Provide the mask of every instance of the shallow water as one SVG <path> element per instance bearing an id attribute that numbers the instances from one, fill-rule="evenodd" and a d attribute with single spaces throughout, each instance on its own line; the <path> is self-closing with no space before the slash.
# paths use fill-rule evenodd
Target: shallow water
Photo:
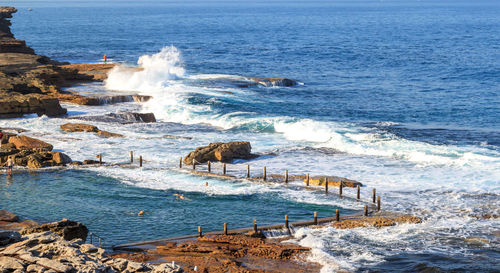
<path id="1" fill-rule="evenodd" d="M 249 140 L 255 153 L 268 154 L 250 162 L 253 174 L 259 175 L 263 166 L 267 166 L 268 173 L 327 174 L 343 176 L 363 182 L 362 199 L 369 200 L 372 187 L 381 193 L 383 208 L 424 217 L 423 224 L 397 226 L 383 229 L 321 230 L 297 229 L 294 242 L 313 248 L 310 259 L 322 263 L 324 273 L 345 269 L 355 271 L 497 271 L 499 254 L 498 218 L 483 218 L 500 214 L 500 112 L 499 79 L 500 10 L 497 1 L 412 2 L 394 1 L 371 2 L 357 1 L 272 2 L 159 2 L 16 1 L 19 12 L 13 19 L 13 32 L 38 52 L 59 60 L 74 62 L 99 62 L 104 53 L 114 62 L 144 67 L 142 72 L 132 74 L 119 70 L 112 72 L 107 83 L 73 87 L 86 92 L 153 95 L 148 103 L 125 103 L 95 107 L 66 105 L 71 118 L 82 116 L 88 118 L 118 112 L 153 112 L 160 122 L 152 124 L 125 124 L 91 121 L 101 129 L 126 135 L 124 139 L 103 139 L 88 133 L 63 133 L 58 125 L 76 120 L 65 118 L 30 117 L 0 121 L 1 127 L 19 127 L 31 130 L 26 134 L 44 139 L 76 160 L 92 159 L 100 152 L 108 162 L 126 162 L 131 150 L 146 159 L 143 170 L 114 167 L 24 174 L 0 186 L 0 205 L 24 216 L 45 222 L 65 217 L 81 221 L 112 244 L 195 233 L 199 218 L 206 230 L 220 229 L 223 221 L 239 227 L 249 226 L 254 217 L 262 224 L 280 222 L 285 213 L 294 219 L 309 219 L 314 210 L 329 216 L 337 207 L 346 212 L 361 212 L 363 204 L 296 188 L 299 183 L 288 186 L 201 178 L 177 171 L 178 158 L 198 146 L 217 141 Z M 288 77 L 302 83 L 294 87 L 238 86 L 251 76 Z M 244 176 L 246 162 L 237 161 L 229 167 L 230 174 Z M 178 201 L 171 195 L 180 192 L 194 201 Z M 134 214 L 140 210 L 150 211 L 143 218 Z M 165 134 L 190 138 L 164 138 Z M 220 163 L 212 167 L 220 172 Z"/>

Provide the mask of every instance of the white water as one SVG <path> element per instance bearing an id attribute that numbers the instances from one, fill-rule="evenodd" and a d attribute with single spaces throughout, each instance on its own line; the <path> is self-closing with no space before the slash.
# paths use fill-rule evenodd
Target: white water
<path id="1" fill-rule="evenodd" d="M 345 208 L 362 210 L 362 204 L 308 191 L 302 191 L 271 184 L 263 184 L 200 178 L 176 171 L 177 160 L 195 147 L 216 141 L 249 140 L 255 152 L 275 152 L 279 156 L 262 158 L 251 163 L 256 173 L 264 166 L 268 166 L 268 173 L 281 173 L 287 168 L 291 174 L 327 174 L 343 176 L 363 182 L 368 187 L 363 189 L 362 198 L 366 200 L 370 195 L 369 189 L 375 186 L 382 197 L 383 207 L 395 211 L 423 216 L 424 223 L 416 225 L 400 225 L 383 229 L 361 228 L 351 230 L 321 229 L 297 229 L 293 242 L 313 248 L 310 259 L 324 265 L 323 272 L 330 272 L 342 269 L 352 270 L 384 263 L 388 257 L 399 253 L 418 254 L 432 253 L 468 256 L 477 248 L 499 249 L 497 233 L 500 222 L 496 219 L 478 220 L 472 216 L 500 214 L 500 155 L 495 151 L 477 146 L 436 145 L 403 139 L 389 134 L 382 135 L 354 124 L 329 122 L 283 116 L 265 117 L 252 113 L 236 112 L 221 114 L 210 106 L 190 104 L 188 100 L 193 96 L 202 95 L 250 103 L 261 103 L 265 98 L 252 95 L 252 90 L 204 87 L 190 84 L 190 80 L 231 78 L 238 81 L 240 76 L 222 75 L 186 75 L 179 50 L 169 46 L 156 55 L 140 57 L 138 65 L 144 69 L 138 72 L 116 67 L 111 73 L 105 87 L 113 90 L 132 91 L 154 96 L 152 100 L 145 104 L 127 103 L 97 107 L 67 105 L 70 115 L 94 115 L 116 112 L 136 111 L 153 112 L 161 122 L 154 124 L 135 124 L 119 125 L 101 122 L 91 122 L 101 129 L 126 135 L 123 139 L 103 139 L 90 133 L 65 133 L 58 129 L 60 124 L 76 121 L 63 118 L 29 117 L 2 121 L 1 127 L 19 127 L 30 130 L 26 134 L 47 141 L 77 160 L 92 159 L 101 152 L 107 162 L 127 161 L 130 149 L 145 157 L 145 168 L 141 171 L 122 168 L 92 168 L 100 174 L 116 178 L 129 185 L 162 190 L 169 189 L 218 195 L 277 194 L 302 203 L 338 205 Z M 230 165 L 229 173 L 243 176 L 246 163 Z M 163 138 L 164 134 L 192 137 L 192 140 Z M 238 131 L 222 131 L 233 128 L 251 128 Z M 483 239 L 471 244 L 468 240 L 475 237 Z M 346 188 L 345 194 L 353 196 L 353 192 Z M 214 164 L 213 169 L 220 170 L 220 165 Z M 209 181 L 209 187 L 204 186 L 205 181 Z"/>

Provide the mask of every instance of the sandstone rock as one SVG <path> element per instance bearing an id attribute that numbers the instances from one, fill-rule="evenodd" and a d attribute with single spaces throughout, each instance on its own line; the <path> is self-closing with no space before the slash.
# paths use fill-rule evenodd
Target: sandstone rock
<path id="1" fill-rule="evenodd" d="M 53 270 L 57 272 L 70 272 L 73 268 L 73 267 L 63 264 L 57 261 L 46 258 L 40 258 L 38 259 L 37 260 L 37 264 L 43 267 L 52 269 Z"/>
<path id="2" fill-rule="evenodd" d="M 105 131 L 100 130 L 96 133 L 101 137 L 105 138 L 116 137 L 124 137 L 123 135 L 115 133 L 113 133 Z"/>
<path id="3" fill-rule="evenodd" d="M 17 259 L 11 257 L 3 256 L 1 257 L 0 258 L 0 266 L 1 266 L 5 269 L 12 271 L 17 270 L 24 270 L 25 264 L 20 261 Z"/>
<path id="4" fill-rule="evenodd" d="M 39 149 L 43 150 L 50 151 L 54 148 L 53 147 L 52 145 L 40 140 L 22 135 L 20 135 L 9 138 L 9 143 L 13 143 L 16 147 L 16 149 L 22 150 L 23 149 Z"/>
<path id="5" fill-rule="evenodd" d="M 251 154 L 251 146 L 249 142 L 237 141 L 238 142 L 220 143 L 212 143 L 207 146 L 197 148 L 195 151 L 189 153 L 183 160 L 185 164 L 193 164 L 193 159 L 198 163 L 203 163 L 208 161 L 212 161 L 229 162 L 234 159 L 250 159 L 255 157 L 255 155 Z"/>
<path id="6" fill-rule="evenodd" d="M 66 132 L 98 132 L 99 130 L 96 126 L 92 125 L 85 124 L 79 123 L 67 123 L 60 126 L 61 129 Z"/>
<path id="7" fill-rule="evenodd" d="M 35 264 L 32 264 L 28 265 L 28 266 L 26 270 L 27 273 L 35 273 L 44 272 L 46 269 L 45 268 L 40 266 L 40 265 Z"/>
<path id="8" fill-rule="evenodd" d="M 54 98 L 50 98 L 52 99 L 45 99 L 41 100 L 42 106 L 42 110 L 37 113 L 40 116 L 45 114 L 49 117 L 53 117 L 57 116 L 64 115 L 67 113 L 67 109 L 61 107 L 61 106 L 58 100 Z"/>
<path id="9" fill-rule="evenodd" d="M 88 229 L 83 224 L 65 219 L 61 220 L 62 221 L 52 223 L 44 224 L 38 227 L 32 228 L 24 229 L 20 232 L 24 235 L 27 234 L 43 232 L 50 231 L 54 232 L 58 234 L 66 240 L 71 240 L 79 238 L 85 241 L 88 233 Z"/>
<path id="10" fill-rule="evenodd" d="M 177 265 L 173 266 L 169 263 L 165 263 L 157 266 L 152 272 L 155 273 L 180 273 L 184 272 L 181 267 Z"/>
<path id="11" fill-rule="evenodd" d="M 27 157 L 27 167 L 30 169 L 38 169 L 43 167 L 42 160 L 42 159 L 39 154 L 32 154 Z"/>
<path id="12" fill-rule="evenodd" d="M 0 221 L 12 222 L 16 222 L 19 221 L 19 217 L 16 215 L 6 210 L 0 210 Z"/>
<path id="13" fill-rule="evenodd" d="M 63 153 L 55 151 L 53 151 L 51 152 L 52 156 L 52 160 L 57 164 L 63 164 L 63 165 L 71 163 L 72 161 L 70 157 Z"/>

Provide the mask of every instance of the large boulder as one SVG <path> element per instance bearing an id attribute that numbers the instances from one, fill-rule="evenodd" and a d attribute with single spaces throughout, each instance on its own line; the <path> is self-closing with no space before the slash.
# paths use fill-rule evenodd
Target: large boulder
<path id="1" fill-rule="evenodd" d="M 57 164 L 60 165 L 64 165 L 68 164 L 72 162 L 72 159 L 67 155 L 63 153 L 55 151 L 53 151 L 51 152 L 52 156 L 52 160 Z"/>
<path id="2" fill-rule="evenodd" d="M 37 227 L 23 229 L 21 232 L 23 235 L 35 233 L 39 233 L 49 231 L 55 232 L 66 240 L 70 241 L 74 239 L 82 239 L 84 242 L 86 239 L 88 234 L 88 230 L 86 226 L 78 222 L 72 221 L 66 219 L 62 219 L 61 221 L 45 224 L 41 225 Z"/>
<path id="3" fill-rule="evenodd" d="M 17 135 L 19 136 L 10 137 L 9 139 L 9 143 L 11 143 L 15 145 L 16 149 L 22 150 L 25 149 L 38 149 L 43 150 L 50 151 L 54 148 L 53 147 L 52 145 L 40 140 L 26 136 L 22 135 Z"/>
<path id="4" fill-rule="evenodd" d="M 235 159 L 250 159 L 255 157 L 255 155 L 251 154 L 251 146 L 249 142 L 241 141 L 234 142 L 224 143 L 219 142 L 215 143 L 212 143 L 207 146 L 197 148 L 193 151 L 188 154 L 183 160 L 185 164 L 193 164 L 193 160 L 197 163 L 204 163 L 208 161 L 212 161 L 229 162 Z"/>
<path id="5" fill-rule="evenodd" d="M 61 129 L 66 132 L 98 132 L 99 130 L 97 126 L 87 124 L 79 123 L 67 123 L 60 126 Z"/>

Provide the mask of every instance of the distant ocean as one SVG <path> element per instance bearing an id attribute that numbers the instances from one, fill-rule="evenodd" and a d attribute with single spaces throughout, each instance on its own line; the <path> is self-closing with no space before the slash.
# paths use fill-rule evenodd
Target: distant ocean
<path id="1" fill-rule="evenodd" d="M 103 139 L 88 133 L 64 133 L 58 129 L 61 124 L 75 121 L 67 118 L 28 117 L 0 121 L 1 127 L 20 127 L 30 130 L 26 134 L 43 139 L 75 160 L 92 159 L 101 152 L 105 161 L 126 162 L 130 150 L 145 157 L 145 167 L 141 170 L 117 167 L 80 169 L 23 174 L 0 180 L 0 206 L 24 217 L 44 222 L 66 218 L 82 221 L 108 245 L 194 233 L 201 222 L 206 230 L 220 230 L 224 221 L 232 227 L 247 227 L 255 217 L 261 225 L 281 222 L 285 213 L 292 221 L 310 219 L 314 210 L 320 217 L 331 216 L 338 207 L 342 213 L 362 212 L 363 204 L 331 195 L 301 190 L 298 182 L 289 186 L 202 178 L 175 170 L 178 159 L 196 147 L 217 141 L 250 140 L 254 152 L 265 154 L 250 163 L 257 176 L 264 165 L 270 173 L 282 173 L 286 168 L 291 174 L 336 175 L 363 182 L 362 198 L 368 199 L 373 187 L 381 194 L 384 209 L 416 215 L 424 219 L 423 224 L 346 230 L 301 228 L 295 230 L 294 243 L 313 248 L 309 259 L 323 265 L 323 272 L 352 271 L 499 272 L 500 242 L 500 1 L 6 1 L 1 5 L 13 5 L 19 10 L 12 20 L 12 31 L 17 38 L 25 40 L 39 54 L 70 63 L 97 63 L 106 54 L 110 62 L 145 68 L 140 72 L 113 71 L 107 82 L 73 87 L 69 89 L 98 94 L 142 94 L 154 96 L 149 102 L 90 106 L 65 105 L 71 117 L 82 116 L 89 118 L 113 112 L 154 112 L 159 122 L 152 124 L 120 124 L 102 121 L 89 121 L 101 129 L 125 135 L 124 139 Z M 290 78 L 300 83 L 294 87 L 266 86 L 243 87 L 238 84 L 252 76 Z M 235 161 L 227 170 L 242 176 L 247 162 Z M 182 193 L 193 201 L 175 200 L 174 193 Z M 146 217 L 136 217 L 139 210 L 147 211 Z M 166 134 L 191 138 L 164 138 Z"/>

